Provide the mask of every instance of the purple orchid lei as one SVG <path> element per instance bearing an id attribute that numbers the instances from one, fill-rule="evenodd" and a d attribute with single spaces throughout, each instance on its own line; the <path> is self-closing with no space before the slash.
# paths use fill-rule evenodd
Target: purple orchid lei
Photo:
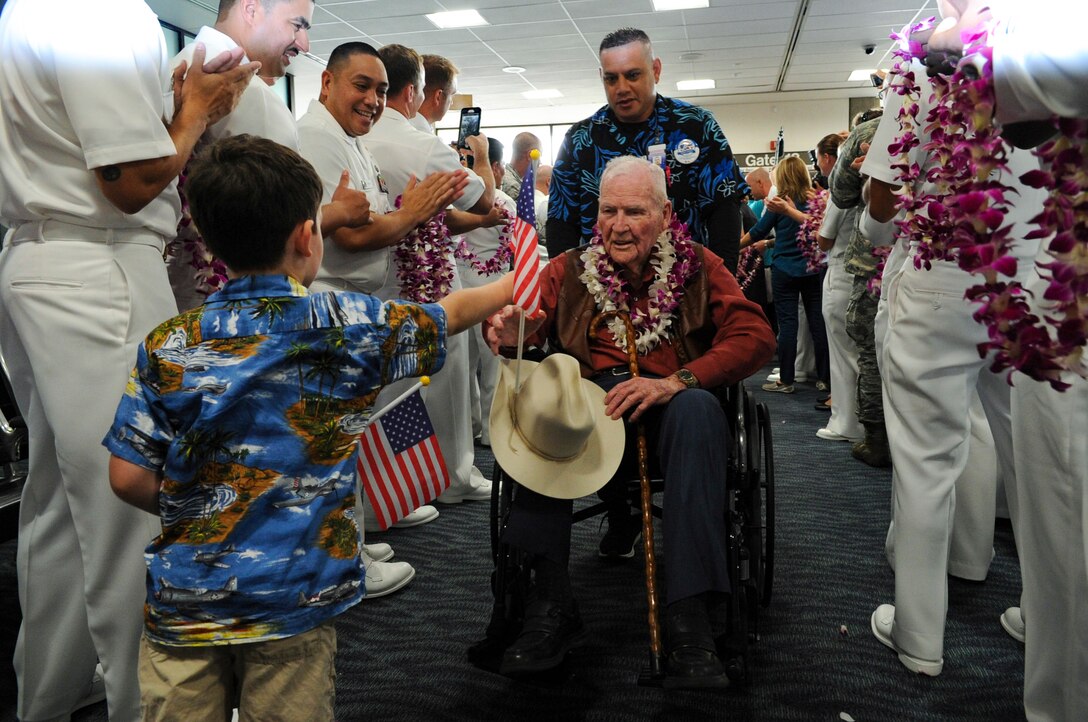
<path id="1" fill-rule="evenodd" d="M 648 303 L 645 311 L 634 305 L 634 292 L 629 282 L 618 272 L 604 247 L 603 239 L 597 227 L 586 249 L 580 257 L 585 269 L 579 278 L 586 287 L 601 312 L 616 310 L 629 313 L 638 353 L 644 355 L 659 345 L 668 335 L 679 306 L 684 286 L 698 272 L 700 265 L 686 225 L 673 216 L 669 226 L 657 240 L 651 252 L 649 263 L 654 271 L 653 279 L 647 291 Z M 614 318 L 607 324 L 616 346 L 626 351 L 626 326 L 620 319 Z"/>
<path id="2" fill-rule="evenodd" d="M 807 263 L 807 270 L 811 272 L 817 272 L 827 267 L 825 253 L 819 248 L 818 233 L 824 218 L 828 196 L 828 192 L 823 189 L 818 189 L 809 196 L 805 219 L 800 225 L 798 233 L 798 243 L 801 251 Z"/>
<path id="3" fill-rule="evenodd" d="M 177 237 L 167 245 L 166 252 L 167 263 L 183 250 L 189 255 L 188 265 L 195 269 L 193 276 L 196 290 L 205 296 L 211 295 L 221 289 L 228 279 L 226 265 L 209 250 L 192 222 L 189 203 L 183 189 L 187 175 L 187 166 L 178 177 L 178 192 L 181 204 L 181 220 L 179 221 Z"/>
<path id="4" fill-rule="evenodd" d="M 867 283 L 867 291 L 874 297 L 879 298 L 882 292 L 882 279 L 887 260 L 892 250 L 893 246 L 874 246 L 871 251 L 872 255 L 876 260 L 876 265 L 874 273 L 869 279 Z"/>
<path id="5" fill-rule="evenodd" d="M 499 200 L 494 203 L 504 221 L 498 238 L 499 244 L 493 256 L 485 261 L 480 260 L 462 236 L 454 251 L 455 257 L 468 263 L 474 271 L 483 276 L 491 276 L 509 270 L 513 256 L 513 241 L 512 230 L 515 217 Z"/>
<path id="6" fill-rule="evenodd" d="M 932 18 L 894 37 L 900 41 L 894 72 L 904 77 L 897 91 L 909 96 L 899 116 L 904 134 L 888 149 L 905 159 L 897 167 L 905 189 L 900 201 L 907 217 L 898 224 L 911 238 L 922 239 L 915 262 L 929 268 L 933 259 L 953 259 L 967 272 L 983 276 L 984 282 L 968 289 L 964 297 L 980 305 L 973 317 L 988 328 L 989 341 L 979 344 L 979 354 L 994 353 L 991 371 L 1017 370 L 1034 379 L 1050 383 L 1058 391 L 1069 387 L 1060 377 L 1067 370 L 1088 378 L 1083 352 L 1088 336 L 1088 178 L 1084 170 L 1088 154 L 1088 120 L 1056 119 L 1059 135 L 1035 151 L 1048 171 L 1031 171 L 1020 178 L 1027 186 L 1051 190 L 1042 212 L 1031 221 L 1038 227 L 1027 235 L 1028 239 L 1053 237 L 1047 251 L 1054 261 L 1040 264 L 1040 274 L 1050 282 L 1043 298 L 1051 304 L 1044 322 L 1030 310 L 1027 291 L 1014 278 L 1018 262 L 1010 253 L 1010 226 L 1004 223 L 1012 189 L 996 180 L 998 170 L 1005 170 L 1008 150 L 992 117 L 996 100 L 992 67 L 992 48 L 987 45 L 988 29 L 964 38 L 965 53 L 951 76 L 934 78 L 934 107 L 926 119 L 930 141 L 924 148 L 938 159 L 925 178 L 936 186 L 938 193 L 913 196 L 911 190 L 921 171 L 908 160 L 909 151 L 920 143 L 913 126 L 917 121 L 919 89 L 908 66 L 912 58 L 924 57 L 925 47 L 909 36 L 932 25 Z"/>
<path id="7" fill-rule="evenodd" d="M 763 255 L 751 246 L 749 246 L 741 250 L 739 257 L 736 277 L 739 287 L 743 291 L 749 287 L 763 263 Z"/>
<path id="8" fill-rule="evenodd" d="M 404 240 L 397 244 L 393 252 L 401 297 L 415 303 L 431 303 L 439 301 L 451 292 L 454 278 L 453 246 L 445 219 L 445 211 L 441 211 L 411 232 Z M 395 207 L 400 208 L 403 198 L 399 195 L 395 201 Z"/>

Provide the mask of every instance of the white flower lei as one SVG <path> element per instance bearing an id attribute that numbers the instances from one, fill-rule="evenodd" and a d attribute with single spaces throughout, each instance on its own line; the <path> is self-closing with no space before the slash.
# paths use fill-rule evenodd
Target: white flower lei
<path id="1" fill-rule="evenodd" d="M 595 234 L 581 257 L 585 269 L 579 277 L 593 298 L 600 312 L 617 311 L 628 313 L 636 335 L 636 348 L 639 354 L 645 355 L 659 345 L 667 336 L 680 303 L 680 291 L 698 269 L 695 252 L 682 224 L 675 222 L 658 237 L 648 262 L 654 270 L 653 279 L 647 291 L 648 303 L 646 312 L 638 308 L 630 309 L 631 293 L 630 286 L 620 277 L 605 249 L 599 233 Z M 619 350 L 627 351 L 626 326 L 620 318 L 612 318 L 607 325 Z"/>

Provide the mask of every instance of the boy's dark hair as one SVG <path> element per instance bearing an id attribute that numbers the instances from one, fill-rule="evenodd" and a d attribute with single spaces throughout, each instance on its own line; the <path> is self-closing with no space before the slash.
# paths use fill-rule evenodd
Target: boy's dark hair
<path id="1" fill-rule="evenodd" d="M 372 46 L 366 43 L 358 41 L 350 41 L 342 44 L 336 47 L 332 52 L 327 63 L 326 69 L 335 76 L 347 64 L 351 57 L 358 55 L 368 55 L 381 58 L 379 52 Z"/>
<path id="2" fill-rule="evenodd" d="M 189 202 L 192 218 L 210 250 L 233 271 L 241 273 L 273 269 L 283 261 L 287 240 L 298 224 L 316 218 L 322 198 L 322 184 L 314 168 L 294 151 L 273 141 L 246 134 L 221 139 L 203 151 L 191 165 L 183 190 Z"/>
<path id="3" fill-rule="evenodd" d="M 388 96 L 392 97 L 397 95 L 407 86 L 411 84 L 419 84 L 422 93 L 424 80 L 421 76 L 422 60 L 420 55 L 415 50 L 399 44 L 391 44 L 382 47 L 378 52 L 385 66 L 389 83 Z"/>
<path id="4" fill-rule="evenodd" d="M 649 36 L 644 31 L 635 28 L 625 27 L 612 32 L 605 36 L 601 42 L 599 48 L 599 53 L 605 50 L 626 45 L 633 42 L 640 42 L 650 47 L 651 43 Z"/>

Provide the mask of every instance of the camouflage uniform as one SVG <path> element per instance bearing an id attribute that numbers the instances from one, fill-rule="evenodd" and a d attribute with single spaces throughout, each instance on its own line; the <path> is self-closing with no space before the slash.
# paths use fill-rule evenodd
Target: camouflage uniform
<path id="1" fill-rule="evenodd" d="M 878 299 L 869 293 L 867 286 L 876 269 L 876 260 L 872 254 L 872 245 L 860 232 L 861 213 L 855 216 L 854 231 L 845 251 L 844 269 L 855 277 L 846 313 L 846 331 L 858 348 L 857 417 L 863 423 L 884 423 L 881 380 L 877 365 L 874 326 Z M 850 166 L 861 153 L 860 145 L 871 141 L 880 119 L 876 118 L 858 125 L 839 149 L 837 166 L 831 177 L 831 198 L 837 207 L 850 208 L 861 205 L 862 176 Z"/>

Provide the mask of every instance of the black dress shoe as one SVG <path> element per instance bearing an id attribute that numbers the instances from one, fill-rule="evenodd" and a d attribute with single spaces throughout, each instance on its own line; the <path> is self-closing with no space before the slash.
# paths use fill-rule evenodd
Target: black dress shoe
<path id="1" fill-rule="evenodd" d="M 717 653 L 704 600 L 701 596 L 687 599 L 669 606 L 667 614 L 667 624 L 669 651 L 666 661 L 667 676 L 664 681 L 665 688 L 678 689 L 720 688 L 728 686 L 729 681 Z"/>
<path id="2" fill-rule="evenodd" d="M 642 537 L 642 519 L 640 514 L 631 514 L 625 507 L 622 513 L 617 515 L 609 514 L 607 530 L 600 542 L 598 553 L 600 558 L 614 562 L 618 562 L 634 557 L 636 545 Z"/>
<path id="3" fill-rule="evenodd" d="M 813 405 L 816 410 L 826 411 L 830 412 L 832 410 L 832 406 L 830 404 L 823 402 L 819 402 Z"/>
<path id="4" fill-rule="evenodd" d="M 517 675 L 551 670 L 561 665 L 567 653 L 583 640 L 584 628 L 577 610 L 564 610 L 558 602 L 546 599 L 537 599 L 528 604 L 521 633 L 505 652 L 500 667 L 500 673 L 506 675 Z"/>

